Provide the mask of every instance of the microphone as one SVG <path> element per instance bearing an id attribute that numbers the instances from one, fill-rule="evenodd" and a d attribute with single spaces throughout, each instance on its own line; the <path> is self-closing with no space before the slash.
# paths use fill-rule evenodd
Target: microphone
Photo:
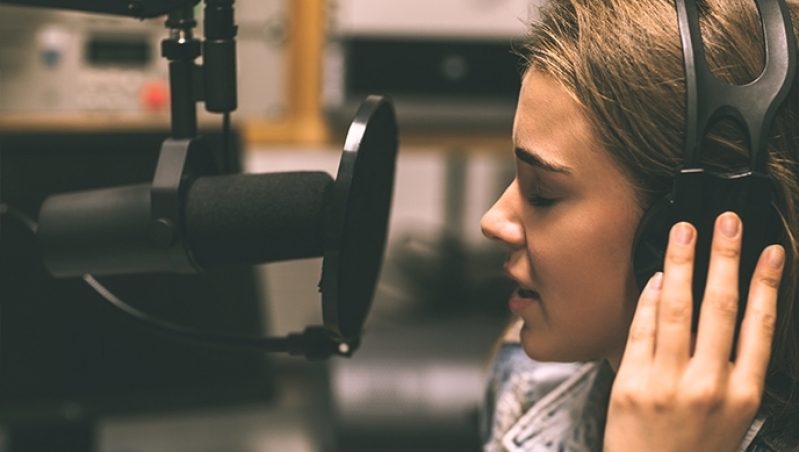
<path id="1" fill-rule="evenodd" d="M 87 274 L 108 275 L 160 272 L 188 273 L 232 265 L 248 265 L 300 258 L 323 257 L 320 286 L 325 331 L 334 342 L 356 346 L 374 294 L 385 245 L 393 188 L 398 140 L 395 112 L 389 98 L 371 95 L 361 105 L 348 131 L 335 180 L 325 172 L 294 172 L 250 174 L 210 175 L 209 152 L 202 139 L 164 141 L 152 184 L 142 184 L 52 195 L 45 200 L 39 213 L 37 234 L 46 268 L 56 277 L 81 277 Z"/>
<path id="2" fill-rule="evenodd" d="M 244 174 L 198 177 L 186 190 L 183 227 L 189 251 L 198 268 L 205 270 L 228 265 L 253 264 L 321 256 L 324 250 L 325 205 L 333 185 L 333 178 L 325 172 L 286 172 L 282 173 Z M 129 186 L 54 195 L 47 198 L 40 210 L 38 235 L 47 268 L 55 277 L 78 277 L 90 272 L 95 276 L 166 271 L 174 271 L 171 262 L 164 253 L 164 248 L 173 245 L 172 240 L 162 238 L 151 218 L 151 187 L 149 183 Z"/>
<path id="3" fill-rule="evenodd" d="M 204 270 L 220 266 L 242 264 L 253 264 L 321 256 L 324 250 L 326 209 L 333 183 L 331 176 L 323 172 L 286 172 L 279 173 L 233 175 L 198 178 L 188 190 L 185 213 L 187 241 L 196 261 Z"/>

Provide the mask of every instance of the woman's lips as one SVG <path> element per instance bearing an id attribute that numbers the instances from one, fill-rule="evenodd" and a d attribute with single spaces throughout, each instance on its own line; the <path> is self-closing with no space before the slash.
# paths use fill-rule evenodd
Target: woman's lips
<path id="1" fill-rule="evenodd" d="M 509 307 L 512 312 L 516 314 L 520 314 L 525 309 L 532 304 L 540 300 L 540 296 L 537 292 L 521 287 L 514 291 L 509 300 Z"/>

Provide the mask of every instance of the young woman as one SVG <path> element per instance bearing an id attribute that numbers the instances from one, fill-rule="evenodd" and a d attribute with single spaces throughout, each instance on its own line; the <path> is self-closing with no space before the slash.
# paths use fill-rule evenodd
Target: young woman
<path id="1" fill-rule="evenodd" d="M 508 303 L 519 319 L 494 359 L 484 427 L 486 451 L 744 451 L 799 451 L 799 241 L 799 81 L 794 86 L 773 121 L 768 148 L 768 171 L 776 190 L 774 202 L 787 232 L 782 243 L 765 248 L 754 272 L 734 361 L 730 362 L 738 301 L 737 281 L 743 224 L 734 213 L 724 213 L 716 220 L 707 285 L 696 335 L 691 333 L 691 281 L 697 231 L 688 223 L 679 223 L 672 228 L 662 274 L 656 274 L 642 292 L 635 284 L 632 261 L 634 236 L 644 211 L 669 190 L 674 173 L 681 166 L 685 110 L 685 81 L 682 50 L 674 0 L 552 0 L 541 9 L 524 50 L 527 61 L 514 124 L 513 140 L 518 175 L 481 223 L 485 235 L 506 245 L 510 253 L 504 269 L 520 285 Z M 737 86 L 754 80 L 763 70 L 764 55 L 761 23 L 754 0 L 699 0 L 699 16 L 707 62 L 718 78 Z M 704 138 L 704 167 L 727 172 L 746 165 L 749 148 L 735 123 L 722 121 Z M 799 5 L 788 1 L 794 24 L 799 24 Z"/>

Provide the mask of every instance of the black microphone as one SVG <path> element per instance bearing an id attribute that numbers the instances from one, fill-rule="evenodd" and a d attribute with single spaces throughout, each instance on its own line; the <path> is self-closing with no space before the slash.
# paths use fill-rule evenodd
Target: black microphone
<path id="1" fill-rule="evenodd" d="M 322 256 L 325 243 L 325 215 L 333 181 L 329 174 L 322 172 L 286 172 L 280 173 L 231 175 L 198 178 L 188 189 L 185 212 L 187 241 L 196 261 L 205 269 L 221 266 L 240 264 L 253 264 Z"/>
<path id="2" fill-rule="evenodd" d="M 334 179 L 325 172 L 285 172 L 283 173 L 245 174 L 199 177 L 186 190 L 183 227 L 189 252 L 200 269 L 237 264 L 252 264 L 322 256 L 324 249 L 326 200 Z M 163 249 L 173 244 L 162 239 L 151 219 L 151 184 L 128 186 L 54 195 L 47 198 L 40 210 L 38 235 L 46 267 L 56 277 L 72 277 L 90 273 L 95 275 L 128 274 L 175 270 Z"/>

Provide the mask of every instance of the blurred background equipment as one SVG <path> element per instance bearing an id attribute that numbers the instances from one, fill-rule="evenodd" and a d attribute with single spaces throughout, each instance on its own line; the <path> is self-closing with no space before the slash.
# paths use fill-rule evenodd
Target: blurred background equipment
<path id="1" fill-rule="evenodd" d="M 0 70 L 4 74 L 0 90 L 0 112 L 64 112 L 87 111 L 128 112 L 167 112 L 169 105 L 169 93 L 167 63 L 160 57 L 160 42 L 164 35 L 163 21 L 151 19 L 138 23 L 125 18 L 91 15 L 53 10 L 4 6 L 0 19 Z"/>
<path id="2" fill-rule="evenodd" d="M 0 114 L 23 113 L 110 113 L 128 119 L 132 116 L 143 115 L 166 122 L 169 109 L 168 61 L 161 57 L 160 44 L 166 33 L 163 17 L 138 20 L 108 15 L 88 14 L 63 10 L 6 6 L 0 5 Z M 237 0 L 236 13 L 239 29 L 237 40 L 239 92 L 246 94 L 239 96 L 238 114 L 276 119 L 286 108 L 284 94 L 285 75 L 286 7 L 284 1 Z M 198 33 L 203 34 L 202 11 L 198 7 Z M 201 120 L 210 121 L 210 115 L 200 112 Z"/>
<path id="3" fill-rule="evenodd" d="M 331 4 L 331 33 L 326 49 L 325 104 L 333 119 L 345 122 L 365 92 L 379 92 L 389 94 L 395 99 L 399 121 L 405 127 L 436 129 L 442 127 L 491 129 L 508 125 L 511 121 L 520 84 L 521 61 L 512 51 L 524 34 L 524 20 L 535 13 L 535 3 L 528 0 L 446 0 L 431 2 L 420 0 L 401 2 L 358 0 L 334 0 Z"/>

